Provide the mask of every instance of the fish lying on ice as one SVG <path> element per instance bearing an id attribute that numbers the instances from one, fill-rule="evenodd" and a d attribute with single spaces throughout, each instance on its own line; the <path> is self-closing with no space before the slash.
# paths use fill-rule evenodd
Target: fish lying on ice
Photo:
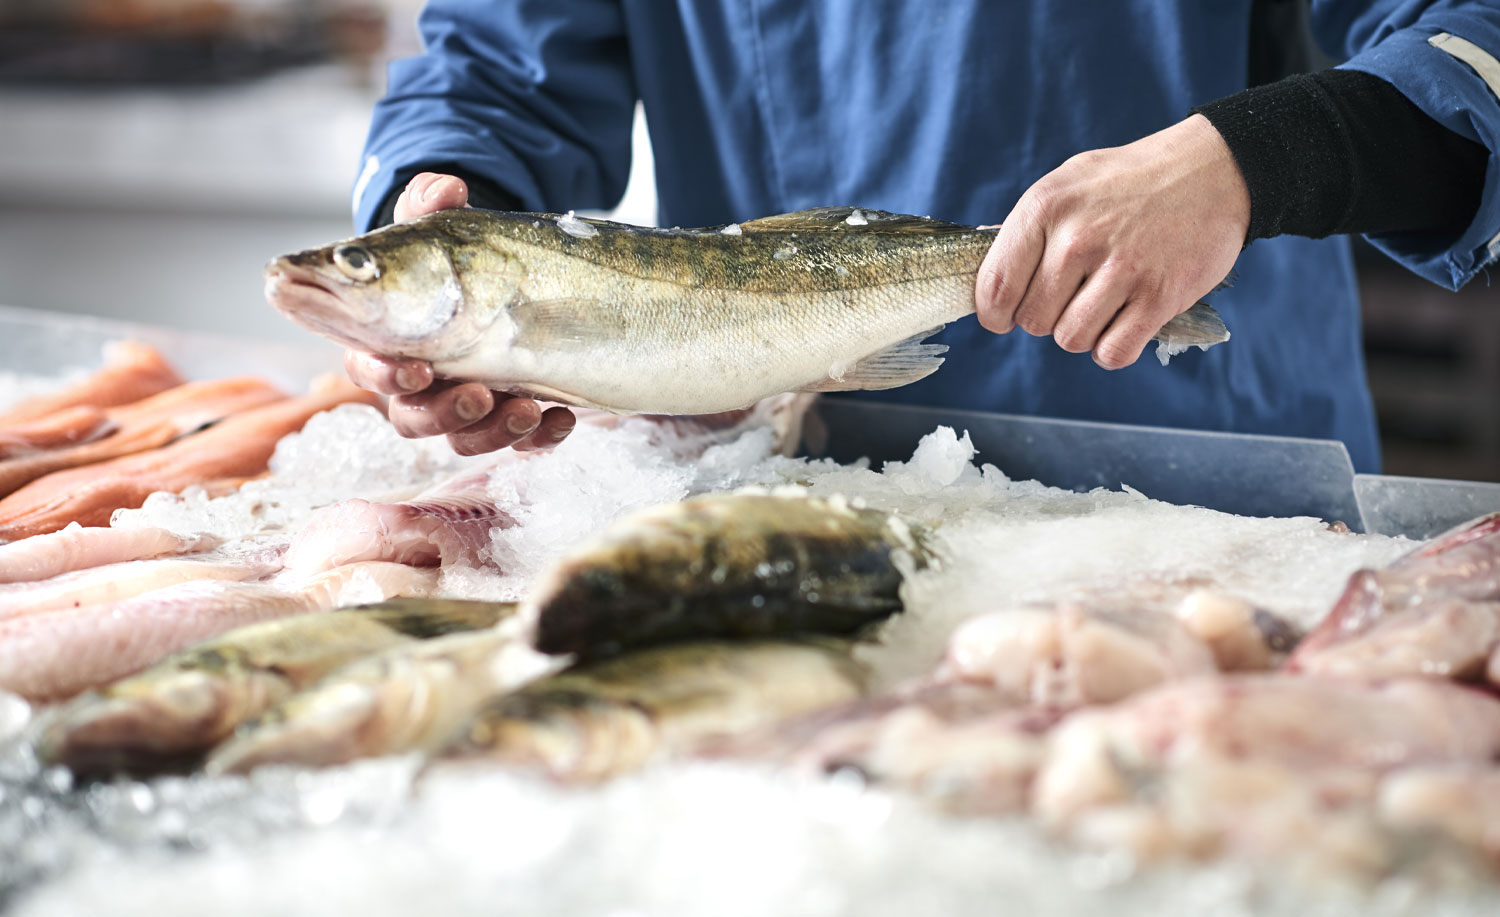
<path id="1" fill-rule="evenodd" d="M 346 402 L 380 403 L 378 397 L 332 375 L 316 381 L 310 394 L 265 405 L 233 415 L 204 431 L 187 436 L 161 448 L 80 468 L 55 472 L 28 484 L 0 500 L 0 540 L 10 540 L 55 531 L 74 521 L 86 526 L 107 524 L 114 509 L 139 506 L 155 491 L 179 491 L 194 484 L 253 476 L 264 471 L 279 439 L 299 429 L 313 415 Z"/>
<path id="2" fill-rule="evenodd" d="M 113 433 L 119 427 L 103 409 L 87 405 L 74 405 L 36 419 L 0 426 L 0 460 L 6 460 L 54 449 L 86 443 Z"/>
<path id="3" fill-rule="evenodd" d="M 520 631 L 503 623 L 496 627 L 470 633 L 452 634 L 371 655 L 334 671 L 314 685 L 288 697 L 248 723 L 210 755 L 204 766 L 208 773 L 244 773 L 265 765 L 331 766 L 366 757 L 413 752 L 431 753 L 448 741 L 485 701 L 557 668 L 557 662 L 530 649 Z"/>
<path id="4" fill-rule="evenodd" d="M 127 405 L 108 409 L 104 416 L 112 428 L 108 434 L 69 447 L 48 450 L 0 461 L 0 495 L 8 494 L 25 484 L 56 471 L 93 464 L 159 447 L 233 414 L 285 399 L 286 395 L 265 380 L 254 375 L 183 384 Z"/>
<path id="5" fill-rule="evenodd" d="M 536 623 L 536 647 L 546 653 L 573 653 L 584 659 L 673 640 L 806 633 L 848 634 L 902 609 L 899 591 L 903 577 L 896 558 L 902 554 L 919 570 L 933 560 L 925 532 L 886 512 L 852 506 L 844 500 L 745 493 L 704 496 L 642 510 L 615 521 L 596 537 L 566 555 L 536 578 L 523 604 Z"/>
<path id="6" fill-rule="evenodd" d="M 1423 676 L 1445 678 L 1485 677 L 1500 685 L 1500 512 L 1472 520 L 1430 540 L 1384 569 L 1355 571 L 1331 611 L 1288 660 L 1289 670 L 1316 674 L 1363 677 Z"/>
<path id="7" fill-rule="evenodd" d="M 441 754 L 445 759 L 496 761 L 570 782 L 607 779 L 661 757 L 691 752 L 701 744 L 768 726 L 775 722 L 854 699 L 862 692 L 866 675 L 843 641 L 811 638 L 799 640 L 749 640 L 735 643 L 693 642 L 638 651 L 629 655 L 576 667 L 485 703 Z"/>
<path id="8" fill-rule="evenodd" d="M 271 304 L 296 323 L 356 350 L 430 361 L 439 375 L 568 404 L 624 413 L 703 414 L 742 408 L 775 393 L 892 388 L 919 380 L 939 368 L 945 347 L 919 343 L 947 323 L 974 313 L 974 279 L 996 231 L 871 210 L 832 207 L 758 219 L 722 229 L 658 230 L 549 214 L 500 213 L 474 209 L 446 210 L 340 242 L 276 259 L 266 269 L 266 295 Z M 1219 343 L 1229 336 L 1213 309 L 1201 303 L 1167 323 L 1156 337 L 1175 350 Z"/>
<path id="9" fill-rule="evenodd" d="M 513 610 L 514 605 L 435 599 L 398 599 L 379 604 L 303 614 L 239 628 L 170 656 L 145 671 L 74 699 L 51 718 L 37 745 L 42 761 L 89 773 L 148 772 L 193 762 L 244 722 L 259 715 L 276 702 L 354 660 L 446 634 L 490 628 Z"/>
<path id="10" fill-rule="evenodd" d="M 74 406 L 106 407 L 130 403 L 181 384 L 185 382 L 154 347 L 135 341 L 112 342 L 104 348 L 104 365 L 86 378 L 59 391 L 33 397 L 16 404 L 0 413 L 0 426 L 32 421 Z"/>
<path id="11" fill-rule="evenodd" d="M 58 610 L 116 602 L 158 589 L 182 583 L 211 581 L 246 581 L 260 579 L 281 570 L 279 550 L 268 550 L 260 556 L 228 557 L 214 554 L 123 562 L 71 572 L 46 580 L 0 586 L 0 621 Z"/>
<path id="12" fill-rule="evenodd" d="M 304 581 L 251 583 L 216 581 L 183 583 L 113 603 L 58 610 L 0 621 L 0 687 L 32 700 L 57 701 L 134 673 L 187 646 L 244 625 L 300 613 L 402 596 L 419 597 L 429 594 L 436 582 L 436 571 L 384 563 L 349 564 Z"/>
<path id="13" fill-rule="evenodd" d="M 111 527 L 85 527 L 73 525 L 55 532 L 34 536 L 0 546 L 0 584 L 45 580 L 72 571 L 171 554 L 189 554 L 208 550 L 218 545 L 219 539 L 206 535 L 183 536 L 161 528 L 145 526 Z"/>

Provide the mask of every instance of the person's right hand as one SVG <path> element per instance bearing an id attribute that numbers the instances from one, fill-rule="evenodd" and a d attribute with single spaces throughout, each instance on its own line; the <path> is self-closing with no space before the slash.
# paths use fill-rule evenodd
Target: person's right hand
<path id="1" fill-rule="evenodd" d="M 551 447 L 564 440 L 576 424 L 573 413 L 563 406 L 544 409 L 533 399 L 491 391 L 479 383 L 458 383 L 436 380 L 432 366 L 421 360 L 389 357 L 348 350 L 345 359 L 346 374 L 359 387 L 390 396 L 389 418 L 397 431 L 406 438 L 445 435 L 454 451 L 463 455 L 477 455 L 508 447 L 523 450 Z M 434 173 L 421 173 L 414 177 L 400 195 L 393 211 L 398 223 L 441 210 L 468 206 L 468 190 L 461 178 Z"/>

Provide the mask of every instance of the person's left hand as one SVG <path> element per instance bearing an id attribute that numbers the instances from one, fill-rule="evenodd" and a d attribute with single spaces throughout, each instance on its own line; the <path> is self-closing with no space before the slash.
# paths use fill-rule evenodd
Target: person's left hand
<path id="1" fill-rule="evenodd" d="M 1245 241 L 1250 215 L 1249 192 L 1226 143 L 1205 117 L 1198 115 L 1123 147 L 1091 151 L 1074 156 L 1029 188 L 1006 218 L 979 271 L 974 295 L 980 323 L 992 332 L 1005 334 L 1016 327 L 1036 336 L 1051 335 L 1062 349 L 1076 353 L 1092 351 L 1095 362 L 1110 370 L 1131 365 L 1166 321 L 1185 311 L 1227 277 Z"/>

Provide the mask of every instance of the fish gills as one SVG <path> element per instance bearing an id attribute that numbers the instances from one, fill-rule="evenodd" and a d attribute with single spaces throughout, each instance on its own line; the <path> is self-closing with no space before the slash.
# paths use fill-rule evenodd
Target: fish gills
<path id="1" fill-rule="evenodd" d="M 902 609 L 899 588 L 903 578 L 895 558 L 904 551 L 919 569 L 931 560 L 924 533 L 890 514 L 851 506 L 843 500 L 755 494 L 710 495 L 645 510 L 617 521 L 599 536 L 543 573 L 525 604 L 536 617 L 536 648 L 547 653 L 573 653 L 582 658 L 605 657 L 628 649 L 677 640 L 804 633 L 848 634 Z"/>

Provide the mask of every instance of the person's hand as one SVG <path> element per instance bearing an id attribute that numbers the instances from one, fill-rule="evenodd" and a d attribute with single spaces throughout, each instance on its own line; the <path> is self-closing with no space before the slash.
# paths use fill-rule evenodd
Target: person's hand
<path id="1" fill-rule="evenodd" d="M 576 424 L 573 412 L 561 406 L 544 409 L 534 400 L 489 390 L 480 383 L 454 383 L 435 380 L 433 366 L 421 360 L 393 358 L 351 350 L 346 352 L 345 368 L 350 380 L 362 388 L 390 396 L 389 417 L 396 430 L 404 437 L 446 435 L 453 450 L 461 455 L 477 455 L 508 447 L 523 450 L 551 447 L 564 440 Z M 398 222 L 441 210 L 468 206 L 466 184 L 454 176 L 423 172 L 412 179 L 397 200 L 393 213 Z"/>
<path id="2" fill-rule="evenodd" d="M 1091 151 L 1074 156 L 1029 188 L 1006 218 L 979 271 L 974 295 L 980 323 L 991 332 L 1006 333 L 1016 327 L 1036 336 L 1051 335 L 1062 349 L 1076 353 L 1092 351 L 1095 362 L 1110 370 L 1131 365 L 1166 321 L 1185 311 L 1227 277 L 1244 243 L 1250 216 L 1249 192 L 1226 144 L 1206 118 L 1198 115 L 1123 147 Z"/>

